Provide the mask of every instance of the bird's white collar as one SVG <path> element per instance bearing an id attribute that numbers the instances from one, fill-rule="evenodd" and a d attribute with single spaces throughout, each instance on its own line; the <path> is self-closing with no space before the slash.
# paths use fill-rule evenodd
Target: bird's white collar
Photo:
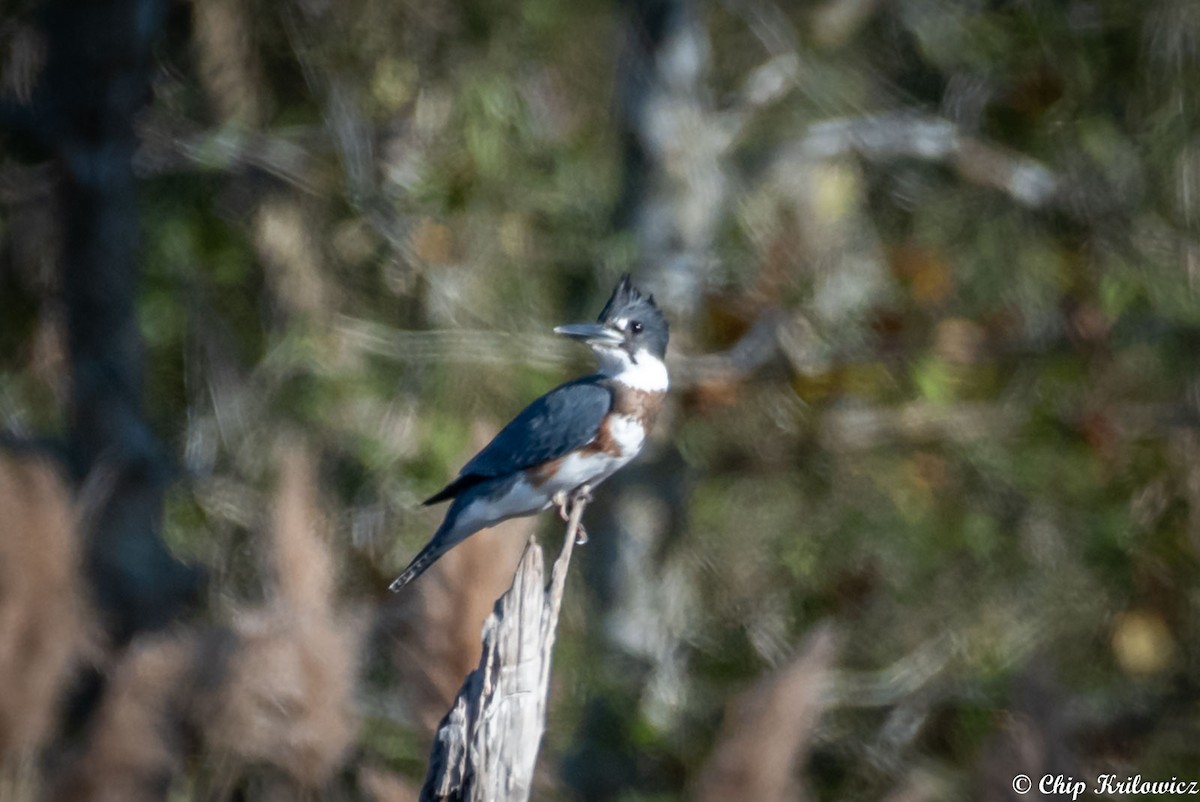
<path id="1" fill-rule="evenodd" d="M 663 361 L 645 349 L 639 349 L 634 357 L 622 348 L 597 349 L 601 371 L 605 375 L 630 388 L 645 392 L 666 392 L 669 383 L 667 370 Z"/>

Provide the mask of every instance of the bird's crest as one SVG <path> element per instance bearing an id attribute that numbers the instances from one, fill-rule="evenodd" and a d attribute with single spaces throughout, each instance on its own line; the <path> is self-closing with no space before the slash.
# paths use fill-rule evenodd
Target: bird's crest
<path id="1" fill-rule="evenodd" d="M 661 316 L 652 294 L 644 294 L 633 285 L 630 274 L 626 273 L 622 276 L 609 299 L 599 315 L 598 322 L 603 322 L 622 316 L 628 316 L 629 311 L 640 307 L 652 309 L 660 318 Z"/>

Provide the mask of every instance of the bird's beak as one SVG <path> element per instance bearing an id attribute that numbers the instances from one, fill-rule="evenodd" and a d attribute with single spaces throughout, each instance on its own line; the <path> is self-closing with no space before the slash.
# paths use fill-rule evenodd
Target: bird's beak
<path id="1" fill-rule="evenodd" d="M 621 346 L 624 342 L 624 338 L 621 333 L 611 328 L 598 324 L 571 324 L 557 327 L 553 330 L 557 334 L 566 336 L 582 341 L 590 346 L 612 347 Z"/>

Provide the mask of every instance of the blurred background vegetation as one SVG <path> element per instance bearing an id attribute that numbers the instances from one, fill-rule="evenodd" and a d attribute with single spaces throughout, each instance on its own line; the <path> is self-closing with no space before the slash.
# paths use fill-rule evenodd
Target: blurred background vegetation
<path id="1" fill-rule="evenodd" d="M 88 661 L 109 677 L 154 633 L 222 629 L 270 596 L 271 563 L 261 558 L 284 440 L 302 442 L 316 470 L 292 501 L 320 501 L 336 588 L 329 603 L 355 622 L 352 731 L 313 777 L 269 753 L 245 753 L 235 773 L 213 739 L 204 759 L 175 765 L 157 798 L 275 798 L 295 780 L 330 798 L 408 799 L 422 778 L 433 726 L 478 655 L 478 629 L 532 530 L 561 531 L 551 516 L 481 534 L 401 597 L 387 597 L 385 585 L 435 528 L 440 511 L 419 508 L 513 413 L 558 382 L 589 369 L 586 355 L 551 337 L 554 324 L 592 318 L 622 271 L 656 294 L 672 323 L 670 407 L 641 460 L 604 486 L 587 515 L 592 542 L 576 554 L 558 647 L 538 799 L 1010 799 L 1014 773 L 1198 778 L 1200 474 L 1196 373 L 1200 333 L 1200 6 L 1191 0 L 723 0 L 627 0 L 611 3 L 366 0 L 109 0 L 99 3 L 8 3 L 0 14 L 4 134 L 0 141 L 0 425 L 16 442 L 72 440 L 71 255 L 74 124 L 102 146 L 113 131 L 52 113 L 65 60 L 80 59 L 101 91 L 130 69 L 148 88 L 130 108 L 128 166 L 136 180 L 133 312 L 144 349 L 144 416 L 170 467 L 161 535 L 176 558 L 206 571 L 201 593 L 169 620 L 95 624 L 115 637 Z M 28 748 L 5 787 L 17 795 L 31 788 Z M 54 752 L 81 748 L 60 732 L 36 745 Z M 120 41 L 142 35 L 145 59 L 127 58 Z M 63 29 L 87 21 L 73 51 Z M 41 127 L 19 124 L 27 109 L 40 109 Z"/>

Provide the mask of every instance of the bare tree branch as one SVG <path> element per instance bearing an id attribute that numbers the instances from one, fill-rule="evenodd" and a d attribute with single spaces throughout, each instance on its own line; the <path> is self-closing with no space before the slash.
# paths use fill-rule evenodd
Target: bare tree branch
<path id="1" fill-rule="evenodd" d="M 1060 197 L 1063 181 L 1058 175 L 1036 160 L 962 133 L 953 122 L 941 118 L 903 112 L 828 120 L 812 125 L 798 144 L 799 151 L 805 159 L 825 160 L 856 153 L 868 159 L 881 160 L 903 157 L 950 163 L 964 180 L 1004 192 L 1021 205 L 1034 208 L 1047 207 Z"/>

